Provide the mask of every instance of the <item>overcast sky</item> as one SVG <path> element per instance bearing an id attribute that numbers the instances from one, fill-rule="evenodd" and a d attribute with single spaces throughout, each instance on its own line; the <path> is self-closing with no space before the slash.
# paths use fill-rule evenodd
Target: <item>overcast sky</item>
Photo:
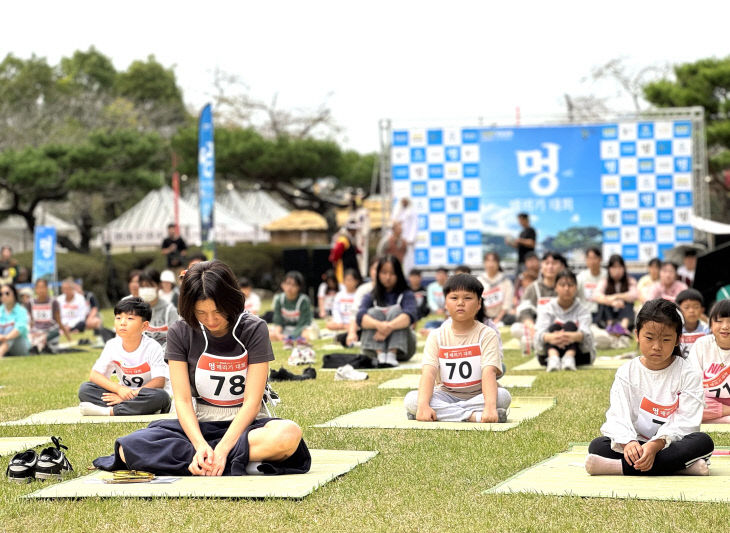
<path id="1" fill-rule="evenodd" d="M 111 58 L 118 69 L 125 69 L 131 61 L 153 54 L 164 66 L 173 67 L 187 103 L 199 109 L 210 97 L 215 67 L 239 76 L 249 85 L 253 96 L 268 100 L 276 92 L 282 108 L 315 108 L 326 100 L 344 133 L 341 139 L 349 147 L 362 151 L 378 150 L 378 120 L 384 117 L 405 125 L 416 121 L 438 126 L 447 123 L 467 126 L 512 118 L 518 105 L 524 122 L 542 116 L 554 116 L 565 112 L 563 94 L 612 93 L 612 88 L 580 81 L 595 67 L 620 56 L 636 69 L 649 65 L 692 61 L 705 57 L 730 55 L 730 1 L 711 1 L 533 1 L 490 2 L 484 1 L 298 1 L 174 1 L 161 0 L 31 1 L 4 3 L 0 20 L 0 51 L 26 58 L 34 53 L 54 63 L 77 50 L 93 46 Z"/>

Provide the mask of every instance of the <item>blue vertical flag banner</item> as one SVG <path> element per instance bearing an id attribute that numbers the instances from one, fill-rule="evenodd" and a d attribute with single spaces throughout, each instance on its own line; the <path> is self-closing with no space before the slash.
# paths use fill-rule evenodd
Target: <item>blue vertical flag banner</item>
<path id="1" fill-rule="evenodd" d="M 498 252 L 503 258 L 515 256 L 515 250 L 505 244 L 505 237 L 515 237 L 521 232 L 515 215 L 527 212 L 537 232 L 539 249 L 581 254 L 589 246 L 603 246 L 604 255 L 619 253 L 628 261 L 647 261 L 653 257 L 661 257 L 669 248 L 693 240 L 693 232 L 689 222 L 693 205 L 692 152 L 692 123 L 686 119 L 602 124 L 507 128 L 429 128 L 395 129 L 392 133 L 392 189 L 394 202 L 405 196 L 412 198 L 419 222 L 415 251 L 415 266 L 434 267 L 464 263 L 475 267 L 482 264 L 483 248 Z"/>
<path id="2" fill-rule="evenodd" d="M 33 284 L 38 279 L 42 278 L 48 281 L 49 283 L 55 281 L 56 275 L 56 243 L 57 239 L 56 232 L 56 228 L 51 226 L 36 226 L 34 234 L 34 250 L 33 255 L 32 278 Z"/>
<path id="3" fill-rule="evenodd" d="M 201 237 L 203 253 L 210 259 L 214 259 L 215 253 L 214 230 L 214 211 L 215 189 L 214 177 L 215 171 L 214 140 L 214 131 L 211 104 L 207 104 L 201 112 L 199 122 L 198 164 L 199 186 L 199 201 L 201 221 Z"/>

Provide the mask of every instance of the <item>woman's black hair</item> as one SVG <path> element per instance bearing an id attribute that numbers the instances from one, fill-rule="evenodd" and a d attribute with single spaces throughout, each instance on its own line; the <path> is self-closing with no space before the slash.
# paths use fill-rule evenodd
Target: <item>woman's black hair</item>
<path id="1" fill-rule="evenodd" d="M 682 335 L 683 319 L 680 311 L 678 307 L 675 303 L 663 298 L 657 298 L 646 302 L 642 307 L 636 317 L 636 330 L 638 335 L 643 327 L 648 322 L 656 322 L 673 327 L 676 333 L 676 342 L 677 342 L 671 355 L 684 357 L 679 346 L 679 341 Z"/>
<path id="2" fill-rule="evenodd" d="M 115 306 L 113 311 L 115 316 L 124 313 L 141 317 L 145 321 L 150 321 L 152 316 L 151 306 L 138 297 L 131 297 L 120 300 Z"/>
<path id="3" fill-rule="evenodd" d="M 460 274 L 455 274 L 448 278 L 442 289 L 445 298 L 451 292 L 461 290 L 473 293 L 477 296 L 479 303 L 479 308 L 475 317 L 476 321 L 483 322 L 486 316 L 483 301 L 483 296 L 484 288 L 480 281 L 474 276 L 470 274 L 462 273 Z"/>
<path id="4" fill-rule="evenodd" d="M 324 274 L 324 281 L 328 289 L 339 290 L 339 284 L 337 278 L 333 269 L 328 269 Z M 335 282 L 333 287 L 332 282 Z"/>
<path id="5" fill-rule="evenodd" d="M 724 299 L 718 301 L 712 306 L 709 317 L 710 325 L 714 321 L 723 318 L 730 318 L 730 299 Z"/>
<path id="6" fill-rule="evenodd" d="M 296 283 L 301 292 L 304 288 L 304 278 L 302 274 L 298 271 L 288 271 L 284 276 L 283 281 L 290 279 Z"/>
<path id="7" fill-rule="evenodd" d="M 555 282 L 556 286 L 560 279 L 566 278 L 573 282 L 573 284 L 577 284 L 577 279 L 575 275 L 571 270 L 566 268 L 562 270 L 556 275 Z"/>
<path id="8" fill-rule="evenodd" d="M 0 288 L 4 287 L 8 287 L 11 291 L 13 293 L 15 302 L 18 303 L 18 294 L 17 289 L 14 284 L 10 283 L 3 283 L 0 287 Z"/>
<path id="9" fill-rule="evenodd" d="M 372 294 L 374 304 L 380 306 L 386 306 L 385 296 L 387 291 L 380 281 L 379 276 L 381 269 L 386 263 L 390 263 L 396 276 L 396 282 L 391 292 L 399 295 L 408 289 L 408 285 L 404 275 L 401 263 L 398 258 L 392 255 L 385 255 L 379 259 L 376 272 L 376 279 L 374 281 Z"/>
<path id="10" fill-rule="evenodd" d="M 662 267 L 661 266 L 661 261 L 658 257 L 654 257 L 656 258 L 652 258 L 648 263 L 648 266 L 651 267 L 651 266 L 655 266 L 658 268 Z"/>
<path id="11" fill-rule="evenodd" d="M 142 271 L 138 269 L 133 269 L 129 271 L 127 279 L 128 283 L 131 282 L 134 277 L 139 277 L 142 273 Z"/>
<path id="12" fill-rule="evenodd" d="M 611 279 L 610 270 L 607 274 L 607 280 L 605 294 L 608 295 L 628 292 L 629 288 L 629 283 L 627 269 L 623 257 L 617 254 L 614 254 L 610 256 L 607 264 L 609 268 L 619 263 L 623 269 L 623 274 L 619 281 L 619 287 L 617 291 L 615 280 Z"/>
<path id="13" fill-rule="evenodd" d="M 200 325 L 195 313 L 195 302 L 210 299 L 214 301 L 217 309 L 226 319 L 231 327 L 245 307 L 245 297 L 238 287 L 237 281 L 232 271 L 228 265 L 218 260 L 194 263 L 186 272 L 182 280 L 178 305 L 180 317 L 190 326 L 196 328 Z"/>
<path id="14" fill-rule="evenodd" d="M 357 282 L 359 286 L 362 281 L 360 274 L 360 273 L 357 269 L 353 268 L 349 268 L 344 270 L 343 275 L 343 282 L 345 277 L 350 276 L 354 277 Z"/>
<path id="15" fill-rule="evenodd" d="M 492 257 L 497 263 L 498 271 L 500 272 L 504 271 L 503 270 L 501 266 L 499 253 L 491 251 L 487 252 L 484 256 L 484 260 L 486 263 L 487 258 Z"/>
<path id="16" fill-rule="evenodd" d="M 147 269 L 139 274 L 138 282 L 141 286 L 143 282 L 144 283 L 149 283 L 153 284 L 159 288 L 160 282 L 160 273 L 155 269 Z"/>

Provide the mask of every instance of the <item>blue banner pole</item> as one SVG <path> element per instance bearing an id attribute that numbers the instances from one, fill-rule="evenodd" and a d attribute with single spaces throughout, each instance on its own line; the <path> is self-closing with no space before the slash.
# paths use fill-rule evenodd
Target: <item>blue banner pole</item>
<path id="1" fill-rule="evenodd" d="M 201 223 L 201 239 L 203 252 L 209 260 L 215 258 L 214 213 L 215 187 L 214 181 L 215 167 L 214 144 L 214 131 L 211 104 L 207 104 L 201 111 L 199 123 L 198 164 L 199 186 L 199 200 Z"/>
<path id="2" fill-rule="evenodd" d="M 35 283 L 37 279 L 45 279 L 51 287 L 56 280 L 56 243 L 57 241 L 56 228 L 51 226 L 36 226 L 34 232 L 34 244 L 32 274 L 32 282 Z"/>

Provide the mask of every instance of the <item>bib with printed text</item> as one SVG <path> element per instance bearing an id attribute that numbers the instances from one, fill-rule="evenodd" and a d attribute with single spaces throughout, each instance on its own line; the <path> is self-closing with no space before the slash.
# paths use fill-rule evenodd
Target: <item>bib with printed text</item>
<path id="1" fill-rule="evenodd" d="M 439 355 L 438 353 L 441 381 L 444 386 L 452 388 L 460 388 L 469 387 L 481 383 L 481 346 L 477 344 L 473 345 L 446 347 L 439 347 Z"/>
<path id="2" fill-rule="evenodd" d="M 199 397 L 206 402 L 218 406 L 237 406 L 242 404 L 248 364 L 248 354 L 246 350 L 241 355 L 234 357 L 223 357 L 204 352 L 199 359 L 195 371 L 195 385 Z"/>
<path id="3" fill-rule="evenodd" d="M 712 363 L 708 369 L 703 371 L 703 386 L 707 395 L 717 398 L 730 398 L 730 385 L 727 380 L 730 376 L 730 368 L 721 363 Z"/>
<path id="4" fill-rule="evenodd" d="M 152 379 L 151 376 L 151 369 L 148 362 L 145 362 L 135 367 L 126 366 L 120 361 L 116 360 L 112 361 L 115 367 L 114 373 L 116 374 L 120 382 L 124 385 L 131 388 L 140 388 Z"/>
<path id="5" fill-rule="evenodd" d="M 679 397 L 672 405 L 665 405 L 659 404 L 644 396 L 641 401 L 636 424 L 636 429 L 638 434 L 647 441 L 654 437 L 661 425 L 665 424 L 677 410 L 679 405 Z"/>
<path id="6" fill-rule="evenodd" d="M 498 305 L 502 303 L 504 299 L 504 294 L 500 285 L 495 287 L 488 289 L 483 292 L 483 298 L 484 304 L 488 307 L 492 307 Z"/>

